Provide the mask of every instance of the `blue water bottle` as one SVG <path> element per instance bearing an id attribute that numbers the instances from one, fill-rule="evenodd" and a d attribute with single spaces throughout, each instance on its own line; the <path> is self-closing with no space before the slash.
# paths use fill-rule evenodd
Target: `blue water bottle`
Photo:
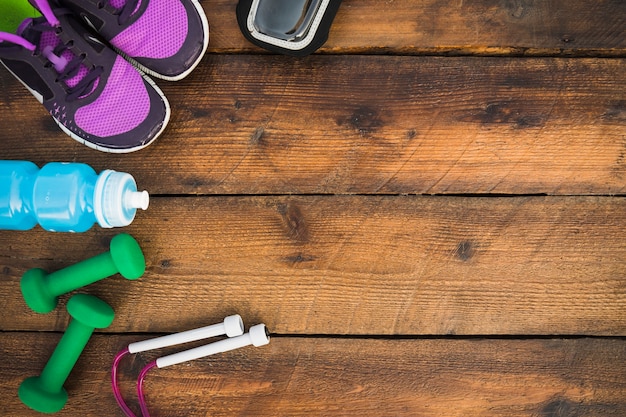
<path id="1" fill-rule="evenodd" d="M 39 224 L 44 230 L 64 232 L 84 232 L 97 223 L 104 228 L 128 226 L 133 221 L 137 208 L 145 210 L 149 203 L 149 196 L 146 191 L 138 192 L 134 178 L 129 174 L 106 169 L 98 175 L 89 165 L 78 163 L 65 163 L 55 162 L 46 164 L 40 170 L 34 163 L 26 161 L 0 161 L 0 229 L 13 230 L 28 230 Z"/>

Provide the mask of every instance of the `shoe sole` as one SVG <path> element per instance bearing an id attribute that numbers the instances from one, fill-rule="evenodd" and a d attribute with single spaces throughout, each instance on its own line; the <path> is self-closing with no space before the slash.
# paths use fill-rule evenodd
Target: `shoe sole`
<path id="1" fill-rule="evenodd" d="M 119 154 L 135 152 L 146 147 L 152 143 L 162 134 L 169 122 L 171 114 L 171 110 L 169 102 L 161 90 L 151 78 L 140 72 L 140 75 L 155 89 L 157 93 L 162 99 L 165 105 L 166 111 L 165 117 L 160 129 L 151 139 L 151 140 L 141 145 L 131 148 L 123 148 L 118 149 L 99 146 L 84 139 L 72 132 L 55 118 L 51 116 L 60 129 L 70 137 L 80 143 L 92 149 L 97 150 L 102 152 Z M 3 65 L 43 106 L 43 99 L 42 95 L 28 86 L 2 62 L 0 61 Z"/>

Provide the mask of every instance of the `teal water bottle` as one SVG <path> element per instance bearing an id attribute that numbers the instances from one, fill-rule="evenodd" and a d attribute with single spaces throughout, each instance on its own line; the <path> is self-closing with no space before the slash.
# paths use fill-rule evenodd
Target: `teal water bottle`
<path id="1" fill-rule="evenodd" d="M 46 164 L 40 170 L 34 163 L 26 161 L 5 161 L 0 161 L 0 229 L 11 230 L 28 230 L 38 224 L 45 230 L 63 232 L 84 232 L 96 223 L 105 228 L 128 226 L 133 221 L 137 208 L 145 210 L 149 203 L 149 194 L 145 191 L 138 192 L 134 178 L 129 174 L 110 170 L 106 170 L 98 174 L 88 165 L 80 163 L 67 163 L 55 162 Z"/>

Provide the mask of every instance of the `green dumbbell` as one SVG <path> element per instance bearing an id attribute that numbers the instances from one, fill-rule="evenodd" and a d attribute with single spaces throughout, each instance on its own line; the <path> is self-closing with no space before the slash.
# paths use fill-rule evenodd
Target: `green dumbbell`
<path id="1" fill-rule="evenodd" d="M 33 310 L 39 313 L 48 313 L 56 307 L 59 296 L 118 273 L 127 279 L 132 280 L 139 278 L 145 271 L 145 258 L 136 240 L 128 234 L 118 234 L 111 241 L 109 251 L 49 274 L 40 268 L 36 268 L 26 271 L 21 280 L 21 288 L 23 296 L 28 306 Z"/>
<path id="2" fill-rule="evenodd" d="M 26 406 L 43 413 L 53 413 L 61 410 L 67 402 L 68 395 L 63 385 L 73 368 L 95 329 L 107 328 L 114 320 L 114 311 L 107 303 L 94 296 L 85 294 L 77 294 L 68 301 L 67 308 L 72 320 L 40 375 L 28 378 L 21 383 L 18 392 L 19 398 Z"/>

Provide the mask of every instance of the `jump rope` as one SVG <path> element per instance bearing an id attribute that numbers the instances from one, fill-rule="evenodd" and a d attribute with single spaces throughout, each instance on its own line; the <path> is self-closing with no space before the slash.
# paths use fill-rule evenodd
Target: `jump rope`
<path id="1" fill-rule="evenodd" d="M 113 362 L 111 376 L 111 382 L 114 396 L 119 406 L 128 417 L 137 417 L 124 400 L 117 381 L 118 370 L 121 360 L 128 355 L 200 340 L 208 338 L 226 335 L 226 339 L 158 358 L 148 363 L 140 372 L 137 381 L 137 394 L 140 407 L 143 417 L 150 417 L 145 397 L 143 384 L 147 373 L 154 368 L 161 368 L 252 345 L 256 347 L 266 345 L 270 342 L 269 332 L 264 324 L 259 324 L 251 327 L 248 333 L 244 333 L 244 325 L 242 319 L 239 315 L 233 315 L 225 318 L 222 323 L 203 327 L 165 336 L 155 338 L 130 344 L 116 355 Z"/>

